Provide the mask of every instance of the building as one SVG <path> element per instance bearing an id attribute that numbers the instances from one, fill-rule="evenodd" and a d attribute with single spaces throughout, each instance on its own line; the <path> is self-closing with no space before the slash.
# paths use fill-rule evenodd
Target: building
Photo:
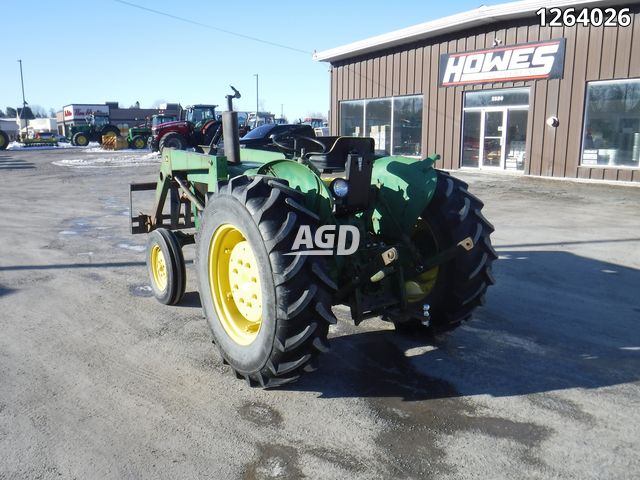
<path id="1" fill-rule="evenodd" d="M 70 104 L 63 107 L 63 109 L 56 114 L 56 118 L 58 125 L 58 133 L 61 135 L 66 135 L 69 128 L 74 125 L 86 123 L 87 116 L 92 113 L 101 113 L 109 115 L 111 123 L 117 126 L 125 136 L 128 132 L 128 128 L 144 123 L 146 118 L 159 113 L 179 115 L 181 109 L 179 104 L 173 103 L 162 105 L 160 109 L 120 108 L 118 102 L 106 102 L 102 104 Z"/>
<path id="2" fill-rule="evenodd" d="M 440 154 L 439 167 L 447 169 L 473 168 L 520 172 L 529 175 L 631 181 L 640 182 L 640 4 L 627 1 L 553 1 L 528 0 L 477 9 L 360 41 L 315 54 L 314 59 L 331 63 L 331 134 L 373 136 L 379 153 L 414 155 Z M 554 8 L 573 26 L 548 26 L 557 15 Z M 614 26 L 602 26 L 607 20 Z"/>

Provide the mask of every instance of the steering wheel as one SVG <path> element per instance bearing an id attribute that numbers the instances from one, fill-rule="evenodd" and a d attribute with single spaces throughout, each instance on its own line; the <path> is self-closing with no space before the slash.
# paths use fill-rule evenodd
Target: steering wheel
<path id="1" fill-rule="evenodd" d="M 321 148 L 321 152 L 312 152 L 322 154 L 327 152 L 327 148 L 325 144 L 315 138 L 299 134 L 288 132 L 284 132 L 279 134 L 274 135 L 271 139 L 272 144 L 283 150 L 295 153 L 295 148 L 292 146 L 282 142 L 282 140 L 286 138 L 294 141 L 292 143 L 294 146 L 296 140 L 304 140 L 313 143 L 317 145 Z"/>

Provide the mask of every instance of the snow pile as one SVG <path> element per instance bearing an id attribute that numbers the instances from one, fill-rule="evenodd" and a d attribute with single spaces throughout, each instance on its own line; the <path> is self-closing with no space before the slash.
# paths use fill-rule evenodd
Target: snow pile
<path id="1" fill-rule="evenodd" d="M 86 147 L 73 146 L 68 142 L 59 142 L 57 146 L 27 146 L 19 142 L 13 142 L 8 143 L 7 150 L 19 150 L 23 149 L 32 150 L 40 150 L 73 149 L 87 149 L 90 151 L 93 149 L 87 147 L 94 147 L 100 145 L 96 142 L 92 142 Z M 102 151 L 100 148 L 98 151 Z"/>
<path id="2" fill-rule="evenodd" d="M 113 168 L 130 167 L 156 165 L 160 162 L 160 155 L 157 153 L 149 153 L 142 155 L 121 154 L 117 155 L 111 154 L 107 156 L 97 156 L 59 160 L 52 162 L 53 165 L 74 168 Z"/>

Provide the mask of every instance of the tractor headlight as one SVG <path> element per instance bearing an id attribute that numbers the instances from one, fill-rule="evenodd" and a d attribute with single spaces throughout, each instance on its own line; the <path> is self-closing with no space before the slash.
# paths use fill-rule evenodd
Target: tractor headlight
<path id="1" fill-rule="evenodd" d="M 345 180 L 341 178 L 337 178 L 331 182 L 329 187 L 333 195 L 337 198 L 345 198 L 349 191 L 349 183 Z"/>

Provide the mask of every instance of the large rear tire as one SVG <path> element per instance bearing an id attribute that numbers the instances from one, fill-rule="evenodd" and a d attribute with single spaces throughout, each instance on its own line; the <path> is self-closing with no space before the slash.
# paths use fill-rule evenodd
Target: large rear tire
<path id="1" fill-rule="evenodd" d="M 438 171 L 438 182 L 434 196 L 416 224 L 412 237 L 416 247 L 427 255 L 444 250 L 457 244 L 469 236 L 473 241 L 473 247 L 470 251 L 461 252 L 452 260 L 409 280 L 412 288 L 407 288 L 409 304 L 414 313 L 408 317 L 400 318 L 388 317 L 396 324 L 396 330 L 405 333 L 438 333 L 454 329 L 463 321 L 470 319 L 473 311 L 478 306 L 484 304 L 486 289 L 495 282 L 491 271 L 492 263 L 497 257 L 490 240 L 490 235 L 495 229 L 481 213 L 483 203 L 467 191 L 468 185 L 444 172 Z M 423 314 L 425 304 L 429 305 L 429 324 L 425 325 L 419 319 Z"/>
<path id="2" fill-rule="evenodd" d="M 288 187 L 286 181 L 266 176 L 240 176 L 232 179 L 210 198 L 204 211 L 201 231 L 197 241 L 197 273 L 202 306 L 223 360 L 231 366 L 239 378 L 245 378 L 251 386 L 276 387 L 297 380 L 302 373 L 314 370 L 316 356 L 328 348 L 327 337 L 329 324 L 337 322 L 331 311 L 331 295 L 336 286 L 329 276 L 323 259 L 304 255 L 288 255 L 300 225 L 310 225 L 313 231 L 319 224 L 318 217 L 304 207 L 302 194 Z"/>
<path id="3" fill-rule="evenodd" d="M 179 150 L 185 150 L 187 146 L 187 141 L 183 136 L 175 132 L 171 132 L 162 137 L 162 138 L 159 142 L 159 150 L 162 154 L 164 148 L 173 148 Z"/>
<path id="4" fill-rule="evenodd" d="M 109 136 L 120 137 L 121 133 L 119 129 L 114 125 L 105 125 L 100 131 L 98 136 L 98 140 L 99 144 L 102 144 L 103 140 L 102 141 L 103 136 Z"/>
<path id="5" fill-rule="evenodd" d="M 9 142 L 9 138 L 7 134 L 3 131 L 0 131 L 0 150 L 6 150 L 6 149 L 8 146 Z"/>

